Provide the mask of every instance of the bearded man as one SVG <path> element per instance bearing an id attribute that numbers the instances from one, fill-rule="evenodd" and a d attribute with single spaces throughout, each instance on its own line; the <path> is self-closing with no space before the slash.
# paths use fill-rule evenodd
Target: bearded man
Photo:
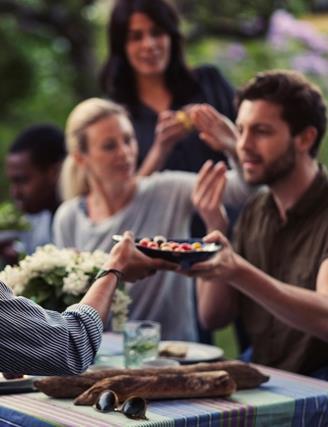
<path id="1" fill-rule="evenodd" d="M 326 168 L 319 164 L 316 158 L 321 140 L 326 130 L 326 109 L 320 90 L 298 73 L 285 71 L 271 71 L 259 74 L 239 91 L 237 100 L 238 112 L 235 130 L 228 129 L 226 122 L 218 117 L 216 125 L 226 129 L 219 134 L 236 140 L 239 160 L 246 183 L 266 186 L 254 196 L 241 215 L 235 234 L 234 250 L 223 235 L 217 231 L 206 237 L 207 241 L 222 242 L 223 248 L 213 259 L 193 265 L 192 273 L 200 277 L 199 286 L 199 312 L 203 325 L 209 328 L 223 327 L 239 315 L 242 319 L 252 346 L 252 361 L 278 368 L 328 379 L 328 177 Z M 204 137 L 215 141 L 214 128 L 205 121 L 209 118 L 204 111 L 195 118 L 200 126 L 206 124 Z"/>

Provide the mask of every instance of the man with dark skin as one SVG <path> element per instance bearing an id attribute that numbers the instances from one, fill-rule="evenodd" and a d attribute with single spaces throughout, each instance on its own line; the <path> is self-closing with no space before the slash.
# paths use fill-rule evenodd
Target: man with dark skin
<path id="1" fill-rule="evenodd" d="M 58 128 L 49 124 L 41 124 L 32 126 L 23 131 L 15 140 L 10 147 L 6 159 L 6 170 L 10 186 L 10 194 L 16 205 L 19 209 L 25 213 L 34 214 L 44 210 L 48 210 L 53 214 L 57 208 L 60 202 L 57 191 L 57 185 L 58 177 L 62 161 L 65 156 L 64 136 L 62 131 Z"/>
<path id="2" fill-rule="evenodd" d="M 11 145 L 6 157 L 6 172 L 9 182 L 10 195 L 18 209 L 28 216 L 31 227 L 30 231 L 19 236 L 23 243 L 26 253 L 33 253 L 36 246 L 45 244 L 51 241 L 51 228 L 53 215 L 61 202 L 57 190 L 57 185 L 61 164 L 65 156 L 64 134 L 60 129 L 51 124 L 38 124 L 27 128 L 17 136 Z M 17 260 L 17 254 L 11 240 L 1 242 L 0 251 L 5 262 L 12 263 Z"/>

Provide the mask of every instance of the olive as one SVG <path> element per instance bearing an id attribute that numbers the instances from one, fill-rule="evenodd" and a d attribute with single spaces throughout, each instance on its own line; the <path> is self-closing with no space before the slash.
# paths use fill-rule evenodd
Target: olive
<path id="1" fill-rule="evenodd" d="M 96 409 L 99 411 L 104 412 L 108 412 L 115 411 L 119 404 L 119 402 L 118 397 L 114 391 L 110 390 L 106 390 L 100 394 L 95 405 Z"/>
<path id="2" fill-rule="evenodd" d="M 164 236 L 158 235 L 153 238 L 153 242 L 157 243 L 160 247 L 160 245 L 167 242 L 167 240 Z"/>
<path id="3" fill-rule="evenodd" d="M 135 396 L 128 399 L 124 402 L 121 408 L 120 412 L 121 412 L 126 416 L 129 418 L 134 419 L 142 419 L 147 420 L 146 415 L 146 402 L 143 398 Z"/>

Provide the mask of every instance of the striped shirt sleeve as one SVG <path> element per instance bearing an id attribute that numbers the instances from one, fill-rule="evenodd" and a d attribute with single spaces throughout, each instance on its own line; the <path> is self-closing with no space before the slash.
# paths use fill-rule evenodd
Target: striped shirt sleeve
<path id="1" fill-rule="evenodd" d="M 100 345 L 103 328 L 102 322 L 96 310 L 87 305 L 81 304 L 72 305 L 61 314 L 57 312 L 44 309 L 32 301 L 23 297 L 15 297 L 12 292 L 4 283 L 0 282 L 0 371 L 5 372 L 38 375 L 58 375 L 77 374 L 82 372 L 91 364 Z"/>

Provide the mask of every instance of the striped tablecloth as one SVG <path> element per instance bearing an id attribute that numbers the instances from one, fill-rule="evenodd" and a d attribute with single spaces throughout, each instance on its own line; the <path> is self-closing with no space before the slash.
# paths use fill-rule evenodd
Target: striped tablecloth
<path id="1" fill-rule="evenodd" d="M 40 393 L 31 393 L 0 396 L 0 426 L 18 426 L 31 427 L 60 426 L 83 427 L 128 427 L 132 426 L 203 427 L 226 426 L 232 427 L 251 426 L 284 427 L 291 426 L 328 427 L 328 383 L 293 374 L 278 370 L 260 367 L 262 371 L 271 376 L 270 381 L 257 389 L 234 392 L 230 399 L 186 399 L 150 402 L 147 411 L 148 421 L 131 421 L 121 414 L 102 414 L 89 407 L 77 407 L 73 405 L 71 400 L 64 400 L 52 399 Z M 119 353 L 120 342 L 119 338 L 111 337 L 113 345 L 112 353 Z M 101 348 L 108 352 L 107 341 Z"/>

